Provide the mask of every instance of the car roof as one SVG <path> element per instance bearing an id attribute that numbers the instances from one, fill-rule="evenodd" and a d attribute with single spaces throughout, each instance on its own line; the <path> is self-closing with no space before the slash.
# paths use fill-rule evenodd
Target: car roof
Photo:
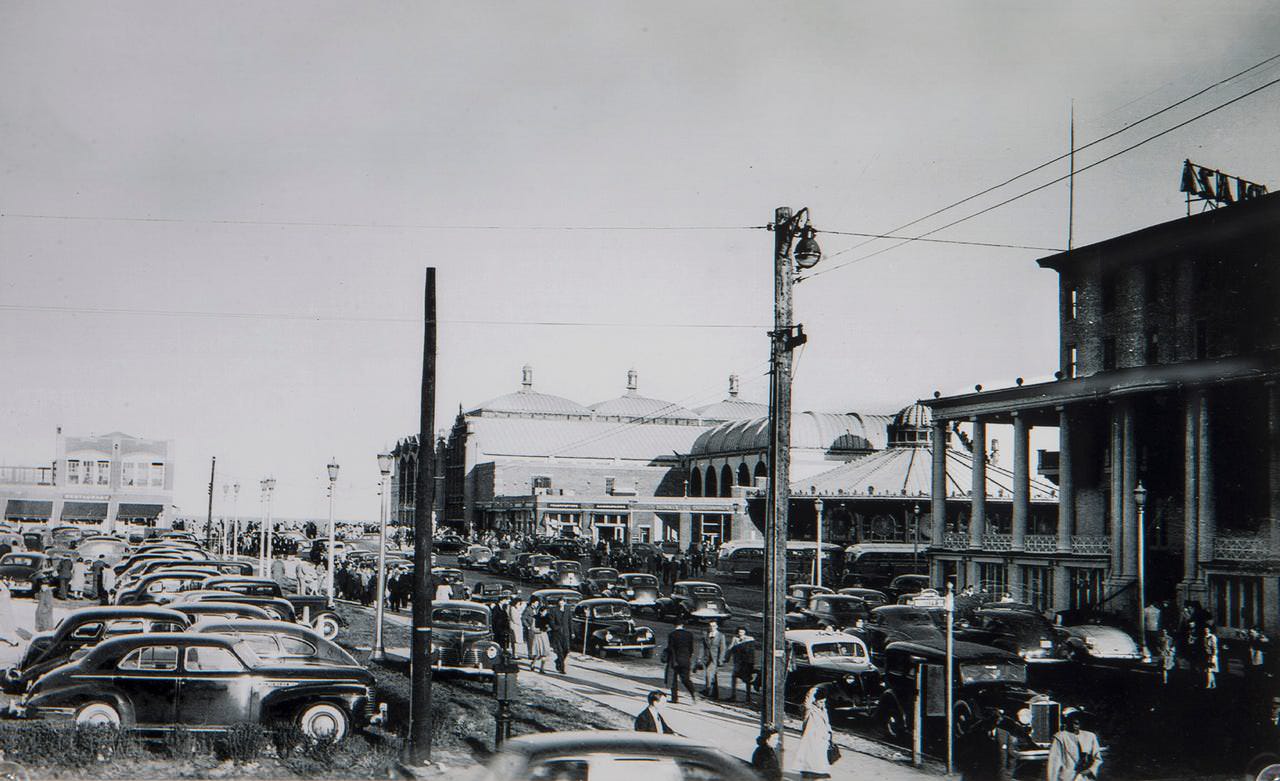
<path id="1" fill-rule="evenodd" d="M 812 629 L 786 630 L 785 635 L 787 640 L 809 644 L 820 641 L 825 642 L 855 642 L 865 646 L 863 639 L 849 633 Z"/>
<path id="2" fill-rule="evenodd" d="M 252 620 L 225 620 L 205 621 L 193 627 L 191 631 L 204 634 L 211 633 L 235 633 L 245 631 L 271 632 L 304 637 L 308 639 L 314 639 L 322 636 L 317 632 L 309 627 L 299 624 L 279 620 L 267 619 L 254 619 Z"/>
<path id="3" fill-rule="evenodd" d="M 578 606 L 594 606 L 604 604 L 614 604 L 629 605 L 629 603 L 624 600 L 616 598 L 590 598 L 588 599 L 584 599 L 578 602 Z"/>
<path id="4" fill-rule="evenodd" d="M 956 661 L 986 660 L 1009 661 L 1021 661 L 1021 657 L 1009 652 L 989 646 L 963 641 L 954 641 L 953 646 L 953 656 Z M 944 645 L 939 645 L 906 641 L 892 642 L 886 646 L 886 652 L 891 650 L 902 651 L 923 656 L 940 658 L 945 657 L 946 651 Z"/>
<path id="5" fill-rule="evenodd" d="M 1016 608 L 988 607 L 977 611 L 978 615 L 1013 619 L 1032 619 L 1040 621 L 1048 621 L 1038 613 L 1023 609 Z"/>
<path id="6" fill-rule="evenodd" d="M 173 609 L 154 605 L 138 605 L 136 606 L 96 606 L 77 609 L 66 614 L 62 620 L 63 622 L 72 621 L 79 623 L 87 621 L 108 620 L 122 618 L 149 618 L 164 619 L 189 623 L 190 618 Z"/>
<path id="7" fill-rule="evenodd" d="M 268 620 L 272 613 L 255 604 L 224 600 L 217 601 L 187 602 L 175 604 L 173 609 L 179 612 L 196 615 L 223 612 L 232 612 L 254 616 L 255 620 Z"/>
<path id="8" fill-rule="evenodd" d="M 440 607 L 459 608 L 465 608 L 482 611 L 489 613 L 490 609 L 489 606 L 482 603 L 468 600 L 441 600 L 432 602 L 431 606 L 433 610 Z"/>
<path id="9" fill-rule="evenodd" d="M 237 644 L 239 640 L 222 635 L 184 632 L 180 633 L 141 633 L 125 635 L 103 641 L 94 646 L 87 657 L 95 660 L 113 655 L 126 653 L 136 647 L 155 645 L 188 645 L 232 647 Z"/>
<path id="10" fill-rule="evenodd" d="M 693 580 L 684 580 L 682 581 L 678 581 L 673 585 L 678 586 L 710 586 L 719 588 L 718 584 L 709 581 Z"/>
<path id="11" fill-rule="evenodd" d="M 914 615 L 921 614 L 927 614 L 926 609 L 912 605 L 898 605 L 884 605 L 873 609 L 871 612 L 877 615 L 899 615 L 910 614 Z"/>

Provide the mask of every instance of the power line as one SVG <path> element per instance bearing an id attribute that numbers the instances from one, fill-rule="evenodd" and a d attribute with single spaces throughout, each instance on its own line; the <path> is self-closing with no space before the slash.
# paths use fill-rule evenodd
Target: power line
<path id="1" fill-rule="evenodd" d="M 868 237 L 876 239 L 895 239 L 916 240 L 925 242 L 998 248 L 1022 249 L 1053 252 L 1061 252 L 1062 248 L 1015 244 L 957 240 L 935 239 L 920 238 L 888 234 L 881 234 L 847 231 L 817 229 L 817 233 L 862 237 Z M 843 249 L 838 254 L 848 251 Z"/>
<path id="2" fill-rule="evenodd" d="M 1182 99 L 1177 101 L 1103 136 L 1015 175 L 1001 182 L 890 230 L 886 234 L 894 234 L 944 212 L 980 197 L 1067 158 L 1074 152 L 1082 151 L 1112 138 L 1155 117 L 1159 116 L 1208 92 L 1280 58 L 1279 52 L 1239 72 L 1218 81 Z M 833 254 L 833 257 L 852 251 L 881 238 L 888 238 L 888 235 L 876 235 L 865 241 Z"/>
<path id="3" fill-rule="evenodd" d="M 1073 175 L 1068 173 L 997 203 L 924 233 L 917 237 L 912 237 L 893 245 L 816 271 L 801 277 L 798 281 L 812 278 L 867 259 L 949 228 L 1006 205 L 1068 179 Z M 1279 77 L 1243 94 L 1216 106 L 1078 169 L 1073 173 L 1078 174 L 1107 162 L 1196 121 L 1275 85 L 1280 82 Z"/>

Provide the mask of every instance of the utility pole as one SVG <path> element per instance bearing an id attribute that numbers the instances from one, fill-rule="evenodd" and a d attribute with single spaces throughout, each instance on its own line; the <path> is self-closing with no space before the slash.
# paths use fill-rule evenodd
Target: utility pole
<path id="1" fill-rule="evenodd" d="M 414 521 L 414 576 L 412 610 L 413 631 L 411 639 L 411 700 L 409 746 L 409 762 L 414 765 L 427 764 L 431 758 L 432 709 L 431 704 L 431 654 L 432 650 L 431 605 L 433 594 L 431 573 L 433 553 L 433 524 L 435 453 L 434 420 L 436 362 L 436 268 L 428 267 L 426 271 L 424 302 L 424 335 Z"/>
<path id="2" fill-rule="evenodd" d="M 206 524 L 206 535 L 205 546 L 207 550 L 211 546 L 212 534 L 212 512 L 214 488 L 216 468 L 216 455 L 211 459 L 211 466 L 210 479 L 208 487 L 208 506 Z"/>

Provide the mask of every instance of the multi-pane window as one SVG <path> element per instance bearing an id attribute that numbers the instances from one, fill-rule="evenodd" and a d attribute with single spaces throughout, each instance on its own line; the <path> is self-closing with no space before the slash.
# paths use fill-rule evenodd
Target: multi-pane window
<path id="1" fill-rule="evenodd" d="M 108 485 L 110 476 L 110 462 L 106 460 L 99 460 L 97 463 L 97 472 L 98 470 L 97 483 L 100 485 Z"/>
<path id="2" fill-rule="evenodd" d="M 135 483 L 135 470 L 136 466 L 134 462 L 124 462 L 122 465 L 122 471 L 121 482 L 123 486 L 133 486 Z"/>
<path id="3" fill-rule="evenodd" d="M 1079 291 L 1077 287 L 1071 286 L 1068 290 L 1068 319 L 1075 320 L 1078 315 Z"/>
<path id="4" fill-rule="evenodd" d="M 1066 364 L 1064 368 L 1064 375 L 1068 378 L 1074 378 L 1078 376 L 1078 350 L 1075 344 L 1067 345 L 1066 354 Z"/>
<path id="5" fill-rule="evenodd" d="M 150 484 L 154 487 L 163 487 L 165 474 L 164 476 L 165 465 L 160 462 L 153 462 L 151 465 L 151 477 Z"/>
<path id="6" fill-rule="evenodd" d="M 1102 570 L 1094 568 L 1069 568 L 1070 598 L 1070 608 L 1076 610 L 1093 608 L 1100 604 L 1103 594 L 1103 583 Z"/>
<path id="7" fill-rule="evenodd" d="M 88 485 L 92 484 L 96 482 L 96 462 L 89 460 L 83 461 L 83 484 Z"/>
<path id="8" fill-rule="evenodd" d="M 80 480 L 80 462 L 76 459 L 69 459 L 67 462 L 67 480 L 69 484 L 79 484 Z"/>
<path id="9" fill-rule="evenodd" d="M 1264 605 L 1261 579 L 1256 577 L 1211 575 L 1209 579 L 1210 599 L 1214 615 L 1220 626 L 1243 629 L 1262 626 Z"/>
<path id="10" fill-rule="evenodd" d="M 1007 566 L 1002 563 L 978 563 L 979 589 L 991 594 L 1003 595 L 1008 589 Z"/>

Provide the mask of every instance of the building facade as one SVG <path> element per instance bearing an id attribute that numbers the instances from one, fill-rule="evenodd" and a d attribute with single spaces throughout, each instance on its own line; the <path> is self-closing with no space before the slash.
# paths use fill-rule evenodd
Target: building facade
<path id="1" fill-rule="evenodd" d="M 78 524 L 109 530 L 130 525 L 141 526 L 163 525 L 173 515 L 173 441 L 145 439 L 118 432 L 103 435 L 65 436 L 59 428 L 56 435 L 55 457 L 48 467 L 0 467 L 0 498 L 6 521 L 35 525 Z"/>
<path id="2" fill-rule="evenodd" d="M 1268 632 L 1280 631 L 1280 394 L 1280 195 L 1270 195 L 1154 226 L 1038 261 L 1059 274 L 1059 370 L 1055 381 L 932 399 L 934 438 L 940 442 L 953 422 L 969 423 L 977 455 L 990 423 L 1014 426 L 1013 503 L 1008 522 L 993 513 L 984 493 L 972 487 L 968 517 L 955 525 L 948 517 L 950 494 L 934 479 L 932 559 L 936 577 L 953 576 L 961 584 L 981 581 L 998 570 L 1013 584 L 1029 564 L 1050 569 L 1058 609 L 1097 607 L 1135 616 L 1140 586 L 1147 601 L 1169 598 L 1200 601 L 1223 627 L 1265 626 Z M 1046 454 L 1042 465 L 1055 463 L 1059 498 L 1052 528 L 1034 529 L 1030 510 L 1028 431 L 1037 425 L 1057 429 L 1059 452 Z M 975 455 L 973 482 L 978 485 L 986 463 Z"/>

